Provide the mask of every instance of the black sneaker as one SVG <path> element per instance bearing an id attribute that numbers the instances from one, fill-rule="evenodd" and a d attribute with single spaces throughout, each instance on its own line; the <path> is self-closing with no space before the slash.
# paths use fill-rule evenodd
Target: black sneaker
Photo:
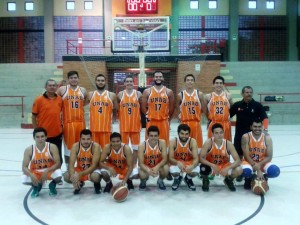
<path id="1" fill-rule="evenodd" d="M 101 186 L 100 182 L 98 183 L 94 183 L 94 187 L 96 195 L 97 194 L 101 194 Z"/>
<path id="2" fill-rule="evenodd" d="M 112 182 L 111 181 L 107 183 L 106 182 L 106 186 L 104 190 L 104 193 L 110 193 L 111 190 L 113 186 Z"/>
<path id="3" fill-rule="evenodd" d="M 56 196 L 57 195 L 56 184 L 56 183 L 53 179 L 49 184 L 49 195 L 52 196 Z"/>
<path id="4" fill-rule="evenodd" d="M 252 179 L 250 178 L 245 178 L 244 189 L 246 190 L 250 190 L 251 189 L 251 185 Z"/>
<path id="5" fill-rule="evenodd" d="M 187 176 L 187 174 L 184 179 L 184 181 L 190 190 L 195 191 L 196 189 L 196 188 L 191 178 L 190 180 Z"/>
<path id="6" fill-rule="evenodd" d="M 237 177 L 236 180 L 238 182 L 242 182 L 243 180 L 243 176 L 241 175 Z"/>
<path id="7" fill-rule="evenodd" d="M 235 192 L 236 191 L 236 187 L 235 187 L 233 182 L 233 178 L 229 177 L 231 176 L 226 176 L 224 180 L 224 184 L 227 186 L 230 191 Z"/>
<path id="8" fill-rule="evenodd" d="M 208 192 L 209 190 L 209 186 L 210 182 L 208 178 L 209 177 L 203 177 L 202 182 L 202 189 L 204 192 Z"/>
<path id="9" fill-rule="evenodd" d="M 262 175 L 264 176 L 265 181 L 268 181 L 268 175 L 266 174 Z"/>
<path id="10" fill-rule="evenodd" d="M 133 183 L 131 179 L 129 179 L 128 178 L 127 183 L 128 190 L 134 190 L 134 188 Z"/>
<path id="11" fill-rule="evenodd" d="M 175 191 L 178 189 L 182 181 L 183 177 L 181 176 L 177 177 L 179 178 L 174 178 L 174 181 L 172 185 L 172 190 Z"/>
<path id="12" fill-rule="evenodd" d="M 167 178 L 167 180 L 171 181 L 172 179 L 173 181 L 173 178 L 171 174 L 172 173 L 168 173 Z"/>
<path id="13" fill-rule="evenodd" d="M 81 189 L 85 184 L 85 182 L 81 181 L 80 184 L 80 188 L 79 189 L 75 189 L 73 193 L 74 193 L 74 195 L 80 194 L 79 193 Z"/>
<path id="14" fill-rule="evenodd" d="M 139 186 L 140 191 L 141 190 L 145 190 L 146 189 L 146 185 L 147 179 L 143 179 L 142 181 L 142 178 Z"/>
<path id="15" fill-rule="evenodd" d="M 157 183 L 160 190 L 166 190 L 166 188 L 162 179 L 158 178 Z"/>

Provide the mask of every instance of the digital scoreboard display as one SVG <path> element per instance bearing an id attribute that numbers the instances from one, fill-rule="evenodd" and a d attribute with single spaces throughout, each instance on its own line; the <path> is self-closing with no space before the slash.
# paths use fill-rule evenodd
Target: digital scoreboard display
<path id="1" fill-rule="evenodd" d="M 158 11 L 158 0 L 126 0 L 126 14 L 156 14 Z"/>

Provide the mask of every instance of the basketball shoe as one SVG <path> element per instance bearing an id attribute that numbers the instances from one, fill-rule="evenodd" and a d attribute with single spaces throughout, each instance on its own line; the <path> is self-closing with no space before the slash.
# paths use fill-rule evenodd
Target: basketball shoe
<path id="1" fill-rule="evenodd" d="M 56 196 L 57 195 L 56 184 L 56 183 L 53 179 L 49 184 L 49 195 L 52 196 Z"/>
<path id="2" fill-rule="evenodd" d="M 192 180 L 193 179 L 188 178 L 187 175 L 186 175 L 184 179 L 184 181 L 190 190 L 195 191 L 196 189 L 196 188 Z"/>
<path id="3" fill-rule="evenodd" d="M 129 179 L 128 178 L 127 183 L 128 190 L 134 190 L 134 188 L 133 183 L 131 179 Z"/>
<path id="4" fill-rule="evenodd" d="M 139 187 L 140 190 L 145 190 L 146 189 L 146 185 L 147 179 L 141 179 L 141 181 Z"/>
<path id="5" fill-rule="evenodd" d="M 231 176 L 226 176 L 224 180 L 224 184 L 227 186 L 230 191 L 235 192 L 236 191 L 236 187 L 234 186 L 233 179 Z"/>
<path id="6" fill-rule="evenodd" d="M 172 190 L 175 191 L 178 189 L 182 181 L 183 177 L 181 176 L 180 176 L 177 178 L 174 177 L 174 181 L 172 185 Z"/>
<path id="7" fill-rule="evenodd" d="M 106 186 L 104 190 L 104 193 L 110 193 L 111 190 L 113 186 L 112 181 L 108 181 L 110 182 L 106 183 Z"/>
<path id="8" fill-rule="evenodd" d="M 158 178 L 157 183 L 160 190 L 166 190 L 166 188 L 162 179 Z"/>
<path id="9" fill-rule="evenodd" d="M 208 192 L 209 190 L 209 186 L 210 182 L 208 178 L 208 176 L 203 176 L 202 183 L 202 189 L 204 192 Z"/>
<path id="10" fill-rule="evenodd" d="M 94 187 L 96 195 L 97 194 L 101 194 L 101 186 L 100 182 L 98 183 L 94 183 Z"/>
<path id="11" fill-rule="evenodd" d="M 33 189 L 31 195 L 32 198 L 35 198 L 39 196 L 39 193 L 42 188 L 42 184 L 40 183 L 39 182 L 38 186 L 33 186 Z"/>

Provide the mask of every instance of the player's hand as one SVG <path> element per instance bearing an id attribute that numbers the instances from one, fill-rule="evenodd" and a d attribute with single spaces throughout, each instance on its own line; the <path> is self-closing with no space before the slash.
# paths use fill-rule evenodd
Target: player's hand
<path id="1" fill-rule="evenodd" d="M 45 169 L 42 174 L 41 177 L 41 179 L 42 183 L 46 181 L 47 181 L 48 174 L 48 170 L 46 169 Z"/>
<path id="2" fill-rule="evenodd" d="M 72 183 L 75 189 L 80 189 L 80 181 L 79 176 L 77 172 L 75 172 L 75 173 L 71 175 L 70 180 Z"/>
<path id="3" fill-rule="evenodd" d="M 31 181 L 33 186 L 38 186 L 39 182 L 39 181 L 34 174 L 30 174 Z"/>
<path id="4" fill-rule="evenodd" d="M 262 180 L 264 180 L 264 175 L 263 177 L 264 173 L 260 170 L 258 170 L 257 173 L 257 179 Z"/>
<path id="5" fill-rule="evenodd" d="M 221 170 L 220 173 L 222 176 L 226 177 L 228 174 L 229 168 L 225 168 Z"/>
<path id="6" fill-rule="evenodd" d="M 111 178 L 112 177 L 116 177 L 117 175 L 116 171 L 112 168 L 109 168 Z"/>
<path id="7" fill-rule="evenodd" d="M 154 177 L 157 177 L 159 173 L 158 172 L 159 168 L 156 166 L 151 169 L 150 170 L 150 175 Z"/>
<path id="8" fill-rule="evenodd" d="M 179 161 L 177 161 L 177 165 L 182 172 L 186 172 L 184 171 L 185 167 L 183 163 Z"/>
<path id="9" fill-rule="evenodd" d="M 253 167 L 253 170 L 258 171 L 260 171 L 261 166 L 260 163 L 256 163 L 256 161 L 252 167 Z"/>
<path id="10" fill-rule="evenodd" d="M 194 169 L 192 165 L 188 165 L 190 166 L 186 166 L 185 165 L 184 170 L 183 172 L 188 173 L 188 174 L 192 172 L 193 168 Z"/>
<path id="11" fill-rule="evenodd" d="M 212 168 L 213 172 L 215 175 L 219 175 L 219 167 L 217 165 L 213 165 Z"/>

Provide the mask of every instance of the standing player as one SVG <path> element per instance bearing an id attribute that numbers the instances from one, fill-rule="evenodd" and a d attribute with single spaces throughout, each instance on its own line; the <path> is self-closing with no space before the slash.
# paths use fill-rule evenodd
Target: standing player
<path id="1" fill-rule="evenodd" d="M 272 140 L 270 135 L 263 133 L 263 122 L 259 119 L 254 119 L 251 126 L 252 131 L 247 133 L 243 135 L 242 140 L 242 147 L 244 155 L 245 160 L 242 165 L 243 169 L 243 174 L 245 178 L 245 182 L 244 187 L 246 189 L 251 189 L 251 185 L 252 175 L 253 171 L 256 171 L 258 179 L 263 179 L 279 177 L 280 171 L 279 167 L 271 162 L 273 155 L 273 151 Z"/>
<path id="2" fill-rule="evenodd" d="M 213 80 L 214 90 L 212 93 L 206 95 L 205 98 L 205 103 L 207 108 L 208 128 L 208 138 L 212 138 L 212 129 L 211 129 L 214 124 L 217 123 L 221 124 L 224 130 L 224 138 L 230 141 L 231 141 L 232 137 L 231 136 L 231 132 L 230 111 L 229 113 L 230 108 L 233 104 L 232 97 L 227 92 L 223 91 L 224 87 L 224 78 L 220 76 L 216 76 Z"/>
<path id="3" fill-rule="evenodd" d="M 63 109 L 62 113 L 63 119 L 63 131 L 65 162 L 68 169 L 69 158 L 70 156 L 70 151 L 74 143 L 79 141 L 80 137 L 80 133 L 85 127 L 84 111 L 84 107 L 85 101 L 87 97 L 87 92 L 85 88 L 78 86 L 79 76 L 77 71 L 71 71 L 67 73 L 69 85 L 60 87 L 57 92 L 58 95 L 62 96 L 63 102 Z"/>
<path id="4" fill-rule="evenodd" d="M 118 93 L 119 109 L 120 132 L 122 137 L 122 142 L 128 145 L 130 140 L 133 151 L 133 165 L 135 166 L 137 162 L 137 152 L 140 141 L 141 122 L 140 109 L 141 92 L 133 89 L 133 76 L 127 76 L 124 81 L 125 90 Z"/>
<path id="5" fill-rule="evenodd" d="M 202 116 L 202 111 L 206 112 L 206 108 L 202 106 L 204 105 L 204 100 L 203 93 L 193 87 L 195 87 L 195 77 L 191 74 L 187 74 L 184 79 L 186 89 L 180 92 L 177 97 L 177 103 L 179 106 L 179 119 L 182 124 L 187 124 L 190 128 L 191 131 L 189 135 L 197 141 L 198 152 L 200 153 L 201 148 L 203 143 L 202 130 L 200 125 Z"/>
<path id="6" fill-rule="evenodd" d="M 90 180 L 94 183 L 95 193 L 100 195 L 101 191 L 100 180 L 101 179 L 100 175 L 101 171 L 97 168 L 99 161 L 101 149 L 98 143 L 92 142 L 92 132 L 87 129 L 83 129 L 80 133 L 80 141 L 74 144 L 71 150 L 70 161 L 68 171 L 64 175 L 64 180 L 69 183 L 72 183 L 74 187 L 74 194 L 79 194 L 81 188 L 84 184 L 84 181 Z"/>
<path id="7" fill-rule="evenodd" d="M 47 131 L 47 139 L 46 141 L 56 145 L 58 149 L 61 163 L 63 162 L 61 149 L 62 145 L 62 123 L 61 119 L 62 103 L 62 98 L 56 94 L 57 89 L 57 85 L 56 81 L 52 79 L 47 79 L 45 86 L 46 92 L 42 95 L 37 97 L 34 101 L 32 108 L 32 120 L 33 128 L 42 127 Z"/>
<path id="8" fill-rule="evenodd" d="M 190 137 L 190 133 L 191 131 L 189 126 L 185 124 L 180 124 L 177 129 L 178 137 L 171 140 L 169 150 L 169 161 L 171 164 L 170 168 L 170 172 L 174 178 L 174 181 L 172 185 L 172 190 L 176 191 L 180 185 L 183 178 L 181 173 L 186 173 L 184 180 L 190 190 L 195 191 L 196 188 L 192 180 L 193 177 L 198 176 L 200 171 L 198 157 L 197 143 L 195 139 Z"/>
<path id="9" fill-rule="evenodd" d="M 241 140 L 243 135 L 251 131 L 250 127 L 252 122 L 255 118 L 259 118 L 263 121 L 264 129 L 266 132 L 268 128 L 268 118 L 266 113 L 263 107 L 260 103 L 255 101 L 252 97 L 253 93 L 253 89 L 249 86 L 246 86 L 242 88 L 242 95 L 243 99 L 241 101 L 235 102 L 231 108 L 230 109 L 230 115 L 232 118 L 235 114 L 236 116 L 236 125 L 234 141 L 234 145 L 241 159 L 242 159 L 243 155 L 243 151 L 241 145 Z"/>
<path id="10" fill-rule="evenodd" d="M 149 178 L 149 176 L 155 177 L 159 176 L 157 182 L 159 189 L 163 190 L 167 189 L 164 184 L 163 179 L 167 177 L 169 171 L 169 167 L 167 163 L 167 148 L 165 140 L 159 138 L 159 134 L 160 132 L 157 126 L 151 126 L 147 129 L 148 139 L 139 145 L 138 150 L 138 157 L 140 169 L 139 174 L 141 181 L 139 187 L 142 191 L 146 188 L 146 182 Z"/>
<path id="11" fill-rule="evenodd" d="M 127 183 L 129 189 L 134 189 L 134 188 L 131 178 L 132 177 L 138 174 L 132 174 L 133 169 L 132 160 L 132 152 L 129 146 L 122 143 L 121 139 L 122 139 L 120 134 L 114 131 L 110 136 L 110 143 L 105 146 L 101 154 L 100 163 L 101 171 L 103 178 L 106 183 L 106 187 L 105 187 L 104 191 L 109 193 L 113 185 L 110 177 L 116 177 L 118 174 L 123 176 L 122 180 L 121 185 L 125 185 Z"/>
<path id="12" fill-rule="evenodd" d="M 223 128 L 221 124 L 215 123 L 212 128 L 213 137 L 205 141 L 200 153 L 200 173 L 203 179 L 203 183 L 202 190 L 207 192 L 209 189 L 209 181 L 208 176 L 212 173 L 215 175 L 221 175 L 225 177 L 224 182 L 230 191 L 237 191 L 232 180 L 242 174 L 242 169 L 240 165 L 240 159 L 232 143 L 224 138 L 224 132 Z M 230 154 L 235 162 L 230 163 Z"/>
<path id="13" fill-rule="evenodd" d="M 172 117 L 174 110 L 174 96 L 173 91 L 164 86 L 163 83 L 164 80 L 163 73 L 157 70 L 154 74 L 154 86 L 146 89 L 143 93 L 142 99 L 141 110 L 146 116 L 147 121 L 146 126 L 147 130 L 151 126 L 157 126 L 159 130 L 160 134 L 160 138 L 166 141 L 168 147 L 169 141 L 169 131 L 170 133 L 169 121 Z M 145 136 L 147 137 L 147 132 Z"/>
<path id="14" fill-rule="evenodd" d="M 40 195 L 38 194 L 42 188 L 44 182 L 48 180 L 52 180 L 49 184 L 49 195 L 53 196 L 57 195 L 56 184 L 60 182 L 62 177 L 62 172 L 60 168 L 61 164 L 57 147 L 53 144 L 46 142 L 47 136 L 47 131 L 43 128 L 35 128 L 33 132 L 33 137 L 35 141 L 35 145 L 30 146 L 25 149 L 23 161 L 22 166 L 22 170 L 24 174 L 22 177 L 23 184 L 28 184 L 33 186 L 33 190 L 30 196 L 34 198 Z"/>
<path id="15" fill-rule="evenodd" d="M 106 77 L 102 74 L 98 74 L 95 78 L 95 82 L 97 90 L 95 91 L 89 92 L 88 97 L 90 104 L 90 129 L 93 133 L 93 141 L 94 141 L 100 144 L 101 148 L 104 148 L 105 145 L 109 143 L 110 137 L 112 130 L 112 126 L 113 108 L 118 109 L 118 105 L 117 98 L 116 94 L 105 90 L 106 84 Z"/>

